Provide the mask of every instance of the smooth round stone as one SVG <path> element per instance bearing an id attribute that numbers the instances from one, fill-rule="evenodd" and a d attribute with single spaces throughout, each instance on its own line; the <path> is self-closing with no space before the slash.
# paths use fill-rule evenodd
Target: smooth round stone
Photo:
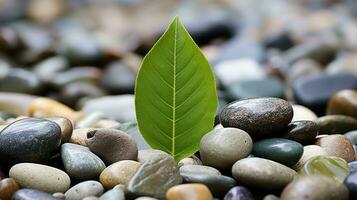
<path id="1" fill-rule="evenodd" d="M 357 145 L 357 130 L 353 131 L 350 131 L 344 134 L 344 136 L 348 138 L 351 142 L 353 145 Z"/>
<path id="2" fill-rule="evenodd" d="M 316 114 L 308 108 L 304 106 L 300 105 L 292 105 L 293 109 L 293 117 L 292 122 L 297 121 L 314 121 L 318 118 Z"/>
<path id="3" fill-rule="evenodd" d="M 0 133 L 0 159 L 7 162 L 42 162 L 47 160 L 57 148 L 61 142 L 61 130 L 59 126 L 55 123 L 51 121 L 43 119 L 31 118 L 26 118 L 14 122 L 3 129 Z"/>
<path id="4" fill-rule="evenodd" d="M 102 80 L 102 84 L 104 88 L 113 93 L 130 93 L 134 91 L 134 86 L 136 77 L 136 73 L 135 70 L 124 64 L 119 62 L 113 62 L 106 67 Z"/>
<path id="5" fill-rule="evenodd" d="M 319 133 L 320 135 L 325 134 L 343 134 L 349 131 L 356 130 L 357 130 L 357 119 L 348 116 L 342 115 L 326 115 L 328 116 L 324 116 L 317 119 L 316 122 L 319 126 Z"/>
<path id="6" fill-rule="evenodd" d="M 213 200 L 213 197 L 209 189 L 203 184 L 199 184 L 195 183 L 197 184 L 183 184 L 175 186 L 169 189 L 166 194 L 166 199 L 169 200 Z"/>
<path id="7" fill-rule="evenodd" d="M 68 142 L 72 135 L 73 129 L 73 125 L 71 121 L 69 119 L 61 117 L 52 117 L 48 118 L 45 118 L 56 123 L 60 126 L 61 130 L 61 139 L 62 143 L 64 143 Z"/>
<path id="8" fill-rule="evenodd" d="M 178 165 L 181 167 L 181 166 L 188 165 L 202 165 L 202 161 L 197 157 L 193 155 L 193 156 L 185 158 L 179 161 Z M 140 152 L 139 150 L 139 154 L 140 156 Z"/>
<path id="9" fill-rule="evenodd" d="M 113 189 L 109 190 L 102 195 L 100 196 L 100 200 L 125 200 L 125 194 L 123 190 L 119 188 L 115 187 Z"/>
<path id="10" fill-rule="evenodd" d="M 56 57 L 51 57 L 41 61 L 38 63 L 33 67 L 33 71 L 42 79 L 40 80 L 46 81 L 46 82 L 51 80 L 55 75 L 55 74 L 60 72 L 64 70 L 68 67 L 69 64 L 67 59 L 65 57 L 59 56 L 54 56 Z"/>
<path id="11" fill-rule="evenodd" d="M 328 154 L 326 155 L 339 157 L 343 159 L 347 162 L 355 161 L 356 157 L 355 152 L 352 144 L 348 138 L 343 135 L 339 135 L 335 134 L 337 135 L 331 135 L 319 138 L 316 143 L 318 145 L 322 147 L 327 153 Z"/>
<path id="12" fill-rule="evenodd" d="M 233 83 L 228 86 L 228 92 L 229 98 L 233 100 L 249 98 L 262 97 L 273 97 L 284 98 L 284 86 L 279 80 L 270 78 L 270 79 L 253 80 L 241 81 L 237 83 Z"/>
<path id="13" fill-rule="evenodd" d="M 78 121 L 79 119 L 83 117 L 83 113 L 76 112 L 72 109 L 61 103 L 51 99 L 47 98 L 44 98 L 40 97 L 42 98 L 37 98 L 30 103 L 29 108 L 29 114 L 30 116 L 39 117 L 64 117 L 70 120 L 74 123 Z"/>
<path id="14" fill-rule="evenodd" d="M 135 110 L 134 95 L 117 95 L 115 96 L 107 96 L 95 98 L 90 100 L 86 101 L 82 107 L 81 111 L 85 112 L 86 113 L 90 113 L 99 111 L 103 113 L 105 117 L 122 122 L 136 122 Z"/>
<path id="15" fill-rule="evenodd" d="M 350 196 L 350 199 L 357 199 L 357 172 L 353 172 L 351 173 L 346 177 L 344 181 L 344 185 L 348 188 Z"/>
<path id="16" fill-rule="evenodd" d="M 288 183 L 292 181 L 297 174 L 295 171 L 277 162 L 261 158 L 256 158 L 246 158 L 238 161 L 233 165 L 232 170 L 233 177 L 241 183 L 245 185 L 263 189 L 274 190 L 279 190 L 284 188 Z"/>
<path id="17" fill-rule="evenodd" d="M 307 145 L 309 146 L 304 146 L 304 149 L 303 154 L 300 159 L 292 168 L 297 171 L 299 171 L 305 164 L 308 160 L 314 157 L 322 155 L 327 155 L 327 152 L 321 147 L 317 145 Z"/>
<path id="18" fill-rule="evenodd" d="M 0 91 L 9 92 L 21 93 L 34 94 L 38 94 L 41 92 L 42 88 L 42 84 L 38 76 L 35 74 L 27 70 L 19 68 L 10 68 L 10 69 L 6 75 L 0 77 Z"/>
<path id="19" fill-rule="evenodd" d="M 287 166 L 291 166 L 297 163 L 301 157 L 303 153 L 303 147 L 301 144 L 291 140 L 280 138 L 270 138 L 272 139 L 267 139 L 259 141 L 255 143 L 254 144 L 252 154 L 257 157 L 260 157 L 275 161 Z"/>
<path id="20" fill-rule="evenodd" d="M 165 152 L 160 150 L 154 149 L 146 149 L 142 150 L 139 150 L 138 153 L 138 162 L 140 162 L 142 164 L 152 159 L 156 159 L 156 157 L 163 157 L 168 156 L 170 155 Z"/>
<path id="21" fill-rule="evenodd" d="M 241 186 L 237 186 L 232 188 L 231 188 L 227 194 L 225 195 L 223 200 L 254 200 L 252 193 L 245 187 Z"/>
<path id="22" fill-rule="evenodd" d="M 66 143 L 61 146 L 61 155 L 64 167 L 69 176 L 76 179 L 82 180 L 97 179 L 100 174 L 106 167 L 104 163 L 98 156 L 91 152 L 88 148 L 74 144 Z"/>
<path id="23" fill-rule="evenodd" d="M 348 164 L 349 168 L 351 172 L 356 171 L 357 171 L 357 161 L 353 161 L 349 163 Z"/>
<path id="24" fill-rule="evenodd" d="M 170 156 L 156 156 L 151 159 L 144 162 L 135 174 L 130 180 L 127 186 L 127 191 L 134 196 L 149 196 L 161 199 L 165 198 L 167 190 L 172 187 L 181 183 L 182 181 L 176 161 Z"/>
<path id="25" fill-rule="evenodd" d="M 280 197 L 281 200 L 303 199 L 320 200 L 336 200 L 334 199 L 349 200 L 349 193 L 346 187 L 342 183 L 338 182 L 333 179 L 323 176 L 318 176 L 307 176 L 299 178 L 290 183 L 283 191 Z"/>
<path id="26" fill-rule="evenodd" d="M 348 74 L 337 74 L 333 75 L 323 74 L 319 74 L 315 75 L 312 75 L 300 78 L 294 82 L 292 86 L 295 98 L 298 104 L 306 106 L 311 109 L 320 114 L 324 113 L 328 102 L 331 97 L 337 92 L 344 89 L 357 89 L 357 79 L 354 75 Z"/>
<path id="27" fill-rule="evenodd" d="M 302 169 L 299 172 L 299 174 L 304 175 L 318 175 L 327 176 L 336 180 L 342 183 L 345 178 L 349 173 L 350 171 L 347 162 L 342 159 L 337 157 L 327 156 L 319 156 L 312 158 L 306 162 Z"/>
<path id="28" fill-rule="evenodd" d="M 247 132 L 253 139 L 256 138 L 266 137 L 279 130 L 286 127 L 291 121 L 293 116 L 293 110 L 290 104 L 286 101 L 282 99 L 274 98 L 268 98 L 258 98 L 242 100 L 234 102 L 230 104 L 221 111 L 220 118 L 221 124 L 225 127 L 233 127 L 241 129 Z"/>
<path id="29" fill-rule="evenodd" d="M 329 101 L 326 112 L 328 115 L 332 115 L 337 114 L 350 116 L 356 118 L 357 118 L 357 90 L 344 90 L 337 92 Z"/>
<path id="30" fill-rule="evenodd" d="M 69 188 L 71 181 L 68 175 L 64 172 L 58 169 L 44 165 L 29 163 L 22 163 L 15 165 L 11 168 L 9 172 L 9 176 L 15 180 L 21 187 L 26 188 L 36 189 L 50 193 L 61 192 L 65 192 Z"/>
<path id="31" fill-rule="evenodd" d="M 138 154 L 138 148 L 136 143 L 134 139 L 129 135 L 119 130 L 113 129 L 98 129 L 96 130 L 92 130 L 87 133 L 87 138 L 85 142 L 91 151 L 100 157 L 105 163 L 109 165 L 118 161 L 125 160 L 137 160 Z"/>
<path id="32" fill-rule="evenodd" d="M 23 189 L 19 190 L 13 195 L 12 200 L 58 200 L 58 198 L 54 197 L 50 194 L 39 190 L 31 189 Z"/>
<path id="33" fill-rule="evenodd" d="M 134 175 L 140 167 L 140 163 L 135 161 L 129 160 L 123 160 L 112 164 L 106 168 L 102 172 L 99 177 L 100 181 L 104 187 L 104 188 L 108 189 L 112 188 L 118 184 L 127 185 L 130 180 Z"/>
<path id="34" fill-rule="evenodd" d="M 103 187 L 99 182 L 95 181 L 85 181 L 80 183 L 79 183 L 70 188 L 66 193 L 65 191 L 66 200 L 81 200 L 85 198 L 86 197 L 92 196 L 96 196 L 99 197 L 104 192 L 104 188 Z"/>
<path id="35" fill-rule="evenodd" d="M 294 121 L 289 124 L 287 128 L 285 128 L 282 132 L 282 137 L 287 139 L 292 140 L 304 145 L 311 144 L 315 143 L 316 136 L 318 135 L 319 128 L 315 122 L 311 121 Z"/>
<path id="36" fill-rule="evenodd" d="M 215 129 L 208 133 L 203 136 L 200 142 L 200 156 L 202 160 L 203 164 L 211 166 L 222 169 L 230 168 L 237 160 L 247 157 L 251 153 L 253 145 L 252 139 L 250 137 L 245 131 L 235 128 L 223 128 L 221 129 Z"/>
<path id="37" fill-rule="evenodd" d="M 221 175 L 221 173 L 216 169 L 212 167 L 200 165 L 185 165 L 180 167 L 180 173 L 205 173 L 211 175 Z"/>
<path id="38" fill-rule="evenodd" d="M 69 140 L 70 143 L 77 144 L 83 146 L 87 146 L 87 145 L 85 141 L 87 138 L 87 134 L 92 130 L 98 130 L 95 128 L 77 128 L 79 129 L 74 129 L 72 133 L 71 138 Z"/>
<path id="39" fill-rule="evenodd" d="M 0 181 L 0 199 L 3 200 L 11 200 L 11 198 L 16 191 L 19 190 L 19 186 L 18 185 L 14 180 L 15 179 L 9 178 L 5 178 Z"/>
<path id="40" fill-rule="evenodd" d="M 192 173 L 186 172 L 188 173 L 181 173 L 182 178 L 185 183 L 200 183 L 206 185 L 212 193 L 214 197 L 221 198 L 223 198 L 226 193 L 233 187 L 237 185 L 237 182 L 232 178 L 227 176 L 217 175 L 213 175 L 202 173 Z"/>

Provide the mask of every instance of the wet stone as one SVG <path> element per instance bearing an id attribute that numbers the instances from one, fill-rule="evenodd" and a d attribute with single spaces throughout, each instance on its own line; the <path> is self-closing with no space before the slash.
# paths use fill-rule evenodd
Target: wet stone
<path id="1" fill-rule="evenodd" d="M 315 139 L 318 134 L 319 130 L 318 126 L 315 122 L 311 121 L 294 121 L 289 124 L 287 128 L 285 128 L 282 132 L 282 137 L 291 140 L 298 142 L 304 145 L 313 144 L 315 143 Z"/>
<path id="2" fill-rule="evenodd" d="M 357 119 L 348 116 L 342 115 L 328 115 L 318 118 L 316 121 L 319 127 L 319 134 L 343 134 L 349 131 L 356 130 L 357 128 Z"/>

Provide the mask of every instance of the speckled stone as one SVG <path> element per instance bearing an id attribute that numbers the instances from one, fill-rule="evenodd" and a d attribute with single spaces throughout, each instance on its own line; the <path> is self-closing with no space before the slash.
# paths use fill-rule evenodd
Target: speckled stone
<path id="1" fill-rule="evenodd" d="M 339 157 L 343 159 L 347 162 L 350 162 L 355 160 L 356 159 L 355 152 L 353 148 L 353 146 L 349 139 L 343 135 L 339 135 L 337 134 L 335 135 L 331 135 L 319 138 L 316 143 L 318 145 L 322 147 L 327 153 L 328 154 L 326 155 Z"/>
<path id="2" fill-rule="evenodd" d="M 233 127 L 241 129 L 247 132 L 253 139 L 256 138 L 267 137 L 275 133 L 279 130 L 286 127 L 291 121 L 293 117 L 293 109 L 290 104 L 286 101 L 282 99 L 274 98 L 252 98 L 254 99 L 249 99 L 237 101 L 230 104 L 222 110 L 220 116 L 220 120 L 221 124 L 225 127 Z"/>
<path id="3" fill-rule="evenodd" d="M 140 163 L 135 161 L 127 160 L 123 160 L 112 164 L 106 168 L 102 172 L 99 177 L 100 181 L 105 188 L 108 189 L 112 188 L 118 184 L 127 185 L 130 180 L 134 175 L 140 167 Z"/>

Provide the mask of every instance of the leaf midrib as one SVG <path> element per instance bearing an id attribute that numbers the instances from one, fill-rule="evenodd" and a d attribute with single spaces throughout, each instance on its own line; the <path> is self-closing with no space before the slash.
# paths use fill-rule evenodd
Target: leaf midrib
<path id="1" fill-rule="evenodd" d="M 177 45 L 176 47 L 177 37 L 177 25 L 178 21 L 176 18 L 174 26 L 174 44 L 173 61 L 173 88 L 172 86 L 173 92 L 173 103 L 172 110 L 173 108 L 172 117 L 172 148 L 171 152 L 174 157 L 175 154 L 175 136 L 176 138 L 175 129 L 176 128 L 175 125 L 176 121 L 175 116 L 176 98 L 176 51 Z"/>

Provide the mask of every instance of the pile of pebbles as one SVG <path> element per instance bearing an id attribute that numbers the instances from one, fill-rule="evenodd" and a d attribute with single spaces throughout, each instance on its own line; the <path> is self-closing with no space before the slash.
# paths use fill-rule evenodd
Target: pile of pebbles
<path id="1" fill-rule="evenodd" d="M 0 11 L 0 200 L 33 200 L 61 199 L 68 200 L 119 200 L 126 199 L 149 200 L 161 199 L 176 200 L 245 200 L 262 199 L 266 200 L 321 199 L 357 199 L 357 41 L 355 36 L 357 32 L 356 3 L 352 0 L 341 1 L 231 0 L 213 2 L 208 0 L 190 1 L 137 1 L 115 0 L 98 3 L 94 0 L 28 0 L 3 0 Z M 136 75 L 140 62 L 172 17 L 177 13 L 210 62 L 216 77 L 219 105 L 214 128 L 201 139 L 198 153 L 178 162 L 165 152 L 150 148 L 140 134 L 136 123 L 133 90 Z"/>

